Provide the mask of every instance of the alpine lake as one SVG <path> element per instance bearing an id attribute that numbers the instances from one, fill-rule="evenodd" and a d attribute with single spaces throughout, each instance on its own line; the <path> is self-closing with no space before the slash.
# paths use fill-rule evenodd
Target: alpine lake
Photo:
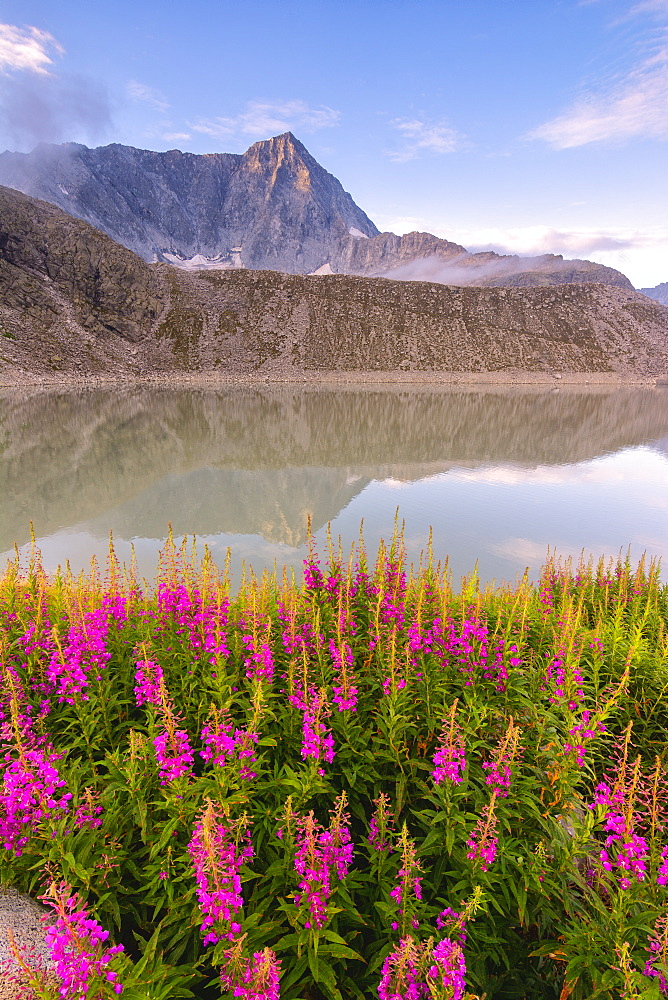
<path id="1" fill-rule="evenodd" d="M 175 539 L 195 535 L 200 555 L 206 545 L 221 568 L 229 557 L 233 583 L 240 580 L 245 565 L 255 571 L 293 569 L 299 578 L 307 549 L 309 523 L 322 559 L 327 560 L 328 536 L 347 558 L 362 529 L 367 551 L 373 559 L 381 539 L 390 540 L 396 524 L 403 525 L 407 559 L 416 562 L 431 540 L 435 560 L 448 559 L 454 585 L 476 571 L 483 583 L 512 583 L 527 570 L 534 581 L 549 552 L 561 558 L 658 557 L 668 566 L 668 388 L 522 387 L 483 389 L 460 386 L 259 385 L 210 388 L 111 387 L 91 389 L 0 389 L 0 559 L 3 565 L 19 549 L 24 562 L 29 558 L 31 523 L 45 569 L 88 570 L 93 556 L 104 572 L 111 532 L 117 557 L 150 580 L 171 526 Z"/>

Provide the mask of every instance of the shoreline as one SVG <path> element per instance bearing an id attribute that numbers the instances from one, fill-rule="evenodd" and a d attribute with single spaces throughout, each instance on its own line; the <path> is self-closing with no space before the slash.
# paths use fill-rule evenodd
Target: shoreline
<path id="1" fill-rule="evenodd" d="M 668 375 L 628 376 L 610 372 L 527 372 L 518 370 L 485 372 L 461 372 L 457 371 L 417 372 L 395 371 L 328 371 L 318 372 L 222 374 L 217 372 L 179 372 L 146 374 L 112 373 L 101 375 L 58 374 L 38 375 L 17 371 L 14 377 L 8 377 L 10 373 L 0 373 L 0 389 L 47 389 L 52 388 L 77 389 L 115 387 L 197 388 L 286 386 L 306 388 L 398 386 L 440 388 L 530 387 L 549 388 L 573 387 L 620 388 L 668 388 Z"/>

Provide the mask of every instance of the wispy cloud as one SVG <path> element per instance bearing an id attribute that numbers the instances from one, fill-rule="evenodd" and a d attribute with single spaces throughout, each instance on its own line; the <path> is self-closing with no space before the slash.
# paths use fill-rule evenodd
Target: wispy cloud
<path id="1" fill-rule="evenodd" d="M 126 93 L 132 100 L 139 101 L 146 103 L 156 110 L 162 112 L 166 111 L 170 106 L 164 94 L 160 91 L 135 80 L 130 80 L 126 86 Z"/>
<path id="2" fill-rule="evenodd" d="M 218 138 L 226 138 L 236 135 L 242 135 L 262 138 L 288 131 L 313 132 L 320 129 L 337 125 L 340 119 L 340 112 L 326 106 L 312 107 L 300 99 L 274 103 L 254 101 L 247 104 L 245 110 L 236 116 L 223 116 L 211 118 L 199 118 L 189 126 L 194 130 Z"/>
<path id="3" fill-rule="evenodd" d="M 640 0 L 640 2 L 634 4 L 630 11 L 631 16 L 645 13 L 661 15 L 668 15 L 668 0 Z"/>
<path id="4" fill-rule="evenodd" d="M 624 20 L 643 15 L 658 19 L 658 26 L 644 33 L 641 46 L 642 54 L 625 75 L 602 81 L 598 87 L 582 93 L 572 106 L 563 113 L 532 130 L 527 137 L 543 140 L 556 149 L 562 150 L 599 142 L 623 142 L 635 138 L 668 138 L 668 0 L 642 0 L 630 8 Z"/>
<path id="5" fill-rule="evenodd" d="M 21 147 L 30 146 L 39 141 L 52 142 L 100 136 L 112 122 L 106 91 L 93 80 L 71 73 L 55 73 L 53 56 L 62 56 L 66 50 L 51 34 L 34 26 L 20 27 L 3 23 L 0 27 L 0 140 Z"/>
<path id="6" fill-rule="evenodd" d="M 402 135 L 406 141 L 405 145 L 400 149 L 391 151 L 387 155 L 397 162 L 406 162 L 415 158 L 423 152 L 442 154 L 451 153 L 461 148 L 464 142 L 463 136 L 443 122 L 428 122 L 418 119 L 394 119 L 391 123 Z"/>
<path id="7" fill-rule="evenodd" d="M 9 71 L 27 71 L 43 75 L 49 72 L 48 67 L 53 65 L 52 54 L 60 55 L 64 54 L 64 49 L 52 35 L 34 26 L 19 27 L 14 25 L 0 24 L 0 72 L 5 73 Z"/>
<path id="8" fill-rule="evenodd" d="M 162 135 L 163 140 L 168 141 L 185 141 L 191 139 L 191 133 L 174 131 L 176 132 L 167 132 Z"/>
<path id="9" fill-rule="evenodd" d="M 562 253 L 568 256 L 606 253 L 665 246 L 668 241 L 668 227 L 654 232 L 623 230 L 587 229 L 562 229 L 545 225 L 537 225 L 525 227 L 494 228 L 473 230 L 459 237 L 465 239 L 467 247 L 477 250 L 494 250 L 498 252 L 509 252 L 524 255 L 534 255 L 548 253 Z"/>

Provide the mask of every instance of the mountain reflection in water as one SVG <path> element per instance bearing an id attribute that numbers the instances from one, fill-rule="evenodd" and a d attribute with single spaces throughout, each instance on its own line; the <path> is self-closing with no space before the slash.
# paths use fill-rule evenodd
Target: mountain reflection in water
<path id="1" fill-rule="evenodd" d="M 662 389 L 562 391 L 439 389 L 398 387 L 338 388 L 227 388 L 219 390 L 120 388 L 79 391 L 0 392 L 0 553 L 27 542 L 31 520 L 48 569 L 69 557 L 76 569 L 95 553 L 103 560 L 110 529 L 122 559 L 134 539 L 142 571 L 150 572 L 171 521 L 175 535 L 195 533 L 210 544 L 218 558 L 229 544 L 237 562 L 246 557 L 258 570 L 275 560 L 298 566 L 303 555 L 308 516 L 319 533 L 330 520 L 348 550 L 364 516 L 369 549 L 391 533 L 395 507 L 405 518 L 410 552 L 416 555 L 426 542 L 430 523 L 434 525 L 437 555 L 451 554 L 455 572 L 469 572 L 479 558 L 482 576 L 512 577 L 526 565 L 539 565 L 548 544 L 576 554 L 581 548 L 613 555 L 631 543 L 653 554 L 668 553 L 665 519 L 668 481 L 668 391 Z"/>

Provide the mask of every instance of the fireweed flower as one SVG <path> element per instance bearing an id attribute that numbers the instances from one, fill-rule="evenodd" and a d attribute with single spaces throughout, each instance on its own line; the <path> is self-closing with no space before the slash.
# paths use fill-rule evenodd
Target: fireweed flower
<path id="1" fill-rule="evenodd" d="M 55 964 L 56 974 L 61 981 L 60 996 L 66 998 L 85 997 L 96 981 L 105 980 L 118 995 L 124 988 L 117 980 L 118 976 L 109 966 L 113 957 L 124 950 L 122 945 L 103 948 L 109 934 L 98 922 L 92 919 L 78 894 L 73 894 L 70 886 L 62 882 L 58 885 L 52 885 L 47 895 L 40 898 L 57 912 L 57 920 L 46 930 L 46 943 L 50 958 Z"/>
<path id="2" fill-rule="evenodd" d="M 340 882 L 346 878 L 352 860 L 353 848 L 348 827 L 349 819 L 345 811 L 347 800 L 344 792 L 338 797 L 327 831 L 318 823 L 312 811 L 305 817 L 296 817 L 297 832 L 294 865 L 297 874 L 301 876 L 294 902 L 305 912 L 304 927 L 309 928 L 323 929 L 328 921 L 327 905 L 333 892 L 333 883 L 335 876 Z"/>
<path id="3" fill-rule="evenodd" d="M 390 810 L 390 799 L 388 794 L 380 793 L 379 797 L 373 801 L 376 807 L 369 824 L 369 835 L 367 839 L 372 851 L 379 853 L 392 853 L 393 830 L 394 818 Z"/>
<path id="4" fill-rule="evenodd" d="M 305 927 L 321 929 L 327 924 L 327 905 L 332 892 L 331 879 L 331 872 L 323 853 L 320 841 L 323 830 L 311 811 L 306 817 L 300 817 L 297 821 L 297 849 L 294 862 L 295 869 L 300 876 L 299 891 L 295 896 L 295 904 L 301 908 L 304 904 L 309 916 L 305 920 Z"/>
<path id="5" fill-rule="evenodd" d="M 491 761 L 483 763 L 482 767 L 486 772 L 485 782 L 492 790 L 493 794 L 503 798 L 507 797 L 512 775 L 511 766 L 518 754 L 520 732 L 511 716 L 509 722 L 507 732 L 494 753 Z"/>
<path id="6" fill-rule="evenodd" d="M 303 562 L 303 567 L 304 583 L 307 590 L 316 591 L 323 589 L 324 583 L 324 577 L 320 565 L 320 561 L 315 554 L 312 537 L 309 533 L 308 545 L 309 543 L 309 553 L 307 558 Z"/>
<path id="7" fill-rule="evenodd" d="M 152 661 L 144 660 L 137 662 L 135 694 L 138 706 L 149 705 L 157 709 L 157 713 L 162 725 L 152 740 L 159 769 L 160 784 L 165 785 L 186 774 L 191 773 L 194 760 L 194 754 L 186 730 L 177 728 L 178 716 L 174 709 L 166 687 L 161 667 Z"/>
<path id="8" fill-rule="evenodd" d="M 658 869 L 657 884 L 662 885 L 668 885 L 668 846 L 665 846 L 661 852 L 661 857 L 662 861 Z"/>
<path id="9" fill-rule="evenodd" d="M 459 944 L 446 938 L 434 946 L 432 939 L 420 943 L 410 936 L 404 936 L 386 959 L 383 965 L 378 991 L 379 1000 L 430 1000 L 436 996 L 452 1000 L 462 1000 L 465 989 L 466 966 L 463 952 Z"/>
<path id="10" fill-rule="evenodd" d="M 620 889 L 628 889 L 632 885 L 631 876 L 638 882 L 644 881 L 647 873 L 648 844 L 646 839 L 634 833 L 633 828 L 624 815 L 609 813 L 605 820 L 605 829 L 608 833 L 605 842 L 605 848 L 600 851 L 599 860 L 604 870 L 612 874 L 618 868 Z"/>
<path id="11" fill-rule="evenodd" d="M 346 877 L 352 861 L 354 849 L 349 831 L 350 818 L 345 809 L 347 802 L 346 792 L 342 792 L 335 801 L 335 806 L 331 813 L 329 827 L 320 838 L 327 864 L 338 877 L 339 881 L 343 881 Z"/>
<path id="12" fill-rule="evenodd" d="M 469 849 L 465 857 L 473 862 L 473 867 L 479 867 L 483 872 L 487 871 L 496 858 L 498 843 L 498 839 L 496 835 L 497 825 L 497 818 L 495 814 L 495 808 L 497 792 L 493 791 L 489 804 L 483 808 L 483 812 L 466 844 Z"/>
<path id="13" fill-rule="evenodd" d="M 606 731 L 605 724 L 591 717 L 593 713 L 589 710 L 582 710 L 581 721 L 569 729 L 569 735 L 574 736 L 574 741 L 565 743 L 564 748 L 565 752 L 575 754 L 576 764 L 580 767 L 584 766 L 586 747 L 589 742 L 596 738 L 598 734 Z"/>
<path id="14" fill-rule="evenodd" d="M 271 948 L 265 948 L 260 952 L 255 952 L 250 960 L 243 952 L 243 946 L 245 935 L 243 935 L 228 952 L 220 976 L 221 984 L 224 990 L 232 992 L 233 996 L 247 1000 L 279 1000 L 279 992 L 280 962 Z"/>
<path id="15" fill-rule="evenodd" d="M 66 641 L 60 645 L 54 630 L 52 634 L 57 648 L 53 652 L 45 673 L 46 680 L 56 694 L 59 702 L 74 704 L 77 699 L 84 701 L 88 700 L 89 675 L 93 672 L 95 679 L 100 680 L 100 671 L 106 667 L 111 655 L 107 647 L 109 627 L 109 612 L 105 607 L 84 613 L 81 623 L 72 625 L 68 631 Z"/>
<path id="16" fill-rule="evenodd" d="M 4 691 L 6 702 L 2 730 L 4 751 L 0 766 L 0 839 L 6 849 L 19 856 L 34 830 L 43 822 L 52 817 L 57 818 L 69 810 L 70 793 L 61 791 L 67 783 L 60 777 L 56 763 L 62 757 L 44 740 L 35 735 L 31 714 L 26 702 L 22 684 L 17 672 L 5 664 L 3 671 Z"/>
<path id="17" fill-rule="evenodd" d="M 419 924 L 416 914 L 417 904 L 422 901 L 422 879 L 420 875 L 421 869 L 417 856 L 414 842 L 409 836 L 405 822 L 400 833 L 401 866 L 398 872 L 399 883 L 390 891 L 390 896 L 397 905 L 397 920 L 392 921 L 392 929 L 400 931 L 402 936 L 418 928 Z"/>
<path id="18" fill-rule="evenodd" d="M 309 690 L 309 701 L 303 715 L 302 744 L 300 752 L 303 759 L 311 759 L 318 763 L 322 761 L 331 763 L 335 756 L 333 736 L 323 720 L 329 717 L 330 713 L 326 698 L 326 693 L 323 689 L 319 690 L 314 687 Z M 319 773 L 324 774 L 324 770 L 319 767 Z"/>
<path id="19" fill-rule="evenodd" d="M 606 783 L 600 783 L 595 790 L 594 803 L 603 811 L 603 827 L 607 835 L 598 858 L 603 870 L 619 879 L 619 889 L 626 890 L 630 888 L 633 880 L 640 883 L 646 879 L 649 853 L 647 840 L 635 832 L 636 815 L 634 809 L 635 791 L 640 775 L 640 759 L 635 762 L 629 783 L 627 772 L 627 754 L 629 733 L 626 740 L 617 783 L 612 792 Z"/>
<path id="20" fill-rule="evenodd" d="M 496 691 L 503 693 L 506 689 L 509 675 L 506 661 L 513 668 L 521 665 L 522 660 L 515 642 L 509 645 L 501 638 L 488 654 L 483 667 L 483 678 L 493 681 Z"/>
<path id="21" fill-rule="evenodd" d="M 547 664 L 542 686 L 543 690 L 547 692 L 550 704 L 563 705 L 571 712 L 575 712 L 584 698 L 583 679 L 579 661 L 578 639 L 576 639 L 577 615 L 567 611 L 562 615 L 563 621 L 556 622 L 560 638 L 560 644 Z"/>
<path id="22" fill-rule="evenodd" d="M 304 651 L 311 653 L 315 653 L 322 638 L 320 635 L 316 635 L 312 624 L 308 619 L 298 624 L 297 619 L 298 607 L 295 599 L 286 595 L 286 602 L 278 602 L 277 616 L 284 626 L 281 635 L 281 642 L 286 653 L 291 656 Z"/>
<path id="23" fill-rule="evenodd" d="M 438 747 L 432 759 L 435 766 L 432 772 L 432 779 L 437 786 L 447 780 L 453 783 L 461 783 L 466 765 L 464 738 L 460 727 L 455 720 L 458 699 L 455 700 L 443 725 Z"/>
<path id="24" fill-rule="evenodd" d="M 382 682 L 383 692 L 385 696 L 389 696 L 394 691 L 402 690 L 406 688 L 406 679 L 402 677 L 391 676 L 384 677 Z"/>
<path id="25" fill-rule="evenodd" d="M 137 706 L 150 705 L 157 708 L 161 707 L 164 696 L 164 674 L 160 665 L 150 660 L 145 660 L 136 661 L 135 683 L 134 692 Z"/>
<path id="26" fill-rule="evenodd" d="M 663 916 L 656 921 L 653 930 L 648 939 L 648 958 L 643 970 L 645 976 L 657 979 L 661 996 L 668 996 L 668 916 Z"/>
<path id="27" fill-rule="evenodd" d="M 260 734 L 241 728 L 233 729 L 232 724 L 224 719 L 221 711 L 213 706 L 209 714 L 208 720 L 201 733 L 201 739 L 205 747 L 198 755 L 205 761 L 213 761 L 216 766 L 237 765 L 240 780 L 251 780 L 257 776 L 251 766 L 257 759 L 255 749 Z"/>
<path id="28" fill-rule="evenodd" d="M 594 802 L 587 807 L 593 810 L 597 805 L 604 806 L 617 806 L 624 802 L 624 792 L 619 788 L 612 791 L 607 783 L 601 782 L 596 786 L 594 796 Z"/>
<path id="29" fill-rule="evenodd" d="M 447 907 L 440 912 L 436 918 L 436 925 L 439 930 L 446 931 L 448 936 L 455 940 L 459 945 L 463 947 L 467 939 L 467 935 L 465 930 L 466 924 L 467 910 L 463 913 L 455 910 L 449 907 Z"/>
<path id="30" fill-rule="evenodd" d="M 5 754 L 4 763 L 0 765 L 2 772 L 2 784 L 0 788 L 0 838 L 5 848 L 20 856 L 33 831 L 50 816 L 58 817 L 68 811 L 71 793 L 58 791 L 67 785 L 61 777 L 55 764 L 62 756 L 47 746 L 34 749 L 20 748 L 15 759 L 12 752 Z"/>
<path id="31" fill-rule="evenodd" d="M 2 685 L 0 689 L 0 740 L 8 745 L 36 746 L 39 742 L 34 730 L 33 707 L 28 703 L 23 682 L 19 673 L 15 666 L 10 663 L 2 663 Z"/>
<path id="32" fill-rule="evenodd" d="M 423 947 L 410 936 L 405 936 L 387 957 L 383 965 L 378 990 L 379 1000 L 420 1000 L 429 996 L 424 967 L 424 956 Z"/>
<path id="33" fill-rule="evenodd" d="M 197 661 L 215 665 L 220 657 L 227 657 L 230 653 L 226 633 L 228 622 L 229 600 L 218 597 L 214 602 L 209 602 L 196 587 L 187 588 L 183 583 L 172 585 L 162 581 L 158 588 L 158 600 L 159 620 L 156 632 L 176 633 L 177 639 L 186 644 L 190 655 Z"/>
<path id="34" fill-rule="evenodd" d="M 431 960 L 433 964 L 429 967 L 428 978 L 438 987 L 443 990 L 448 1000 L 462 1000 L 465 990 L 466 965 L 463 951 L 460 944 L 446 937 L 434 946 L 431 955 Z"/>
<path id="35" fill-rule="evenodd" d="M 354 682 L 353 664 L 354 660 L 351 646 L 343 640 L 337 642 L 332 638 L 329 643 L 329 650 L 339 683 L 333 686 L 333 700 L 337 705 L 340 712 L 347 710 L 355 711 L 357 707 L 358 689 Z"/>
<path id="36" fill-rule="evenodd" d="M 156 760 L 159 766 L 160 785 L 165 785 L 175 780 L 185 774 L 191 773 L 194 759 L 194 753 L 190 745 L 188 734 L 183 730 L 177 729 L 174 723 L 174 718 L 170 716 L 166 721 L 166 726 L 153 738 Z"/>
<path id="37" fill-rule="evenodd" d="M 234 822 L 220 815 L 209 799 L 194 830 L 187 849 L 193 864 L 197 886 L 197 894 L 203 919 L 200 927 L 205 945 L 223 940 L 233 941 L 241 931 L 240 913 L 243 905 L 240 871 L 244 863 L 254 855 L 246 825 L 245 816 Z"/>
<path id="38" fill-rule="evenodd" d="M 74 825 L 78 828 L 87 827 L 91 829 L 98 828 L 102 825 L 102 821 L 100 817 L 103 812 L 103 808 L 98 804 L 96 794 L 89 788 L 85 788 L 83 795 L 83 800 L 78 806 L 74 814 Z"/>
<path id="39" fill-rule="evenodd" d="M 271 684 L 274 674 L 274 661 L 269 642 L 256 640 L 252 634 L 246 634 L 241 637 L 248 654 L 244 659 L 244 664 L 246 668 L 246 677 L 253 681 L 260 681 L 265 680 Z"/>
<path id="40" fill-rule="evenodd" d="M 214 605 L 206 606 L 198 593 L 190 634 L 190 647 L 204 655 L 210 664 L 215 665 L 219 657 L 228 657 L 230 653 L 225 630 L 228 624 L 229 601 L 226 599 Z"/>
<path id="41" fill-rule="evenodd" d="M 457 665 L 459 672 L 465 676 L 464 686 L 473 687 L 478 677 L 493 681 L 498 691 L 506 690 L 507 668 L 504 660 L 505 648 L 502 641 L 490 648 L 490 632 L 485 622 L 472 615 L 459 624 L 436 616 L 431 625 L 421 630 L 416 623 L 408 627 L 408 647 L 414 655 L 412 662 L 415 667 L 418 662 L 416 656 L 432 654 L 444 668 L 451 663 Z M 511 665 L 517 665 L 522 661 L 516 656 L 509 659 Z M 516 652 L 515 647 L 510 647 L 509 652 Z"/>

